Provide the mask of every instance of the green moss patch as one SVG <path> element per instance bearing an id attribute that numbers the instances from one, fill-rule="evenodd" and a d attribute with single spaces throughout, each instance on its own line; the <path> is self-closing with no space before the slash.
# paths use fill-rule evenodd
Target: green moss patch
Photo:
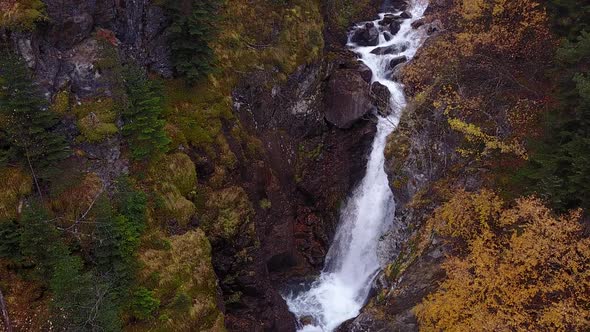
<path id="1" fill-rule="evenodd" d="M 161 160 L 159 164 L 153 167 L 150 172 L 150 176 L 155 184 L 160 203 L 158 207 L 163 211 L 165 218 L 173 218 L 182 226 L 186 226 L 194 214 L 196 209 L 194 204 L 187 197 L 194 196 L 196 189 L 196 183 L 197 179 L 195 166 L 189 156 L 183 153 L 176 153 L 167 156 Z"/>
<path id="2" fill-rule="evenodd" d="M 140 259 L 144 266 L 140 274 L 146 286 L 154 295 L 159 302 L 159 306 L 155 311 L 155 317 L 150 320 L 137 326 L 137 330 L 166 331 L 225 331 L 223 315 L 217 306 L 217 279 L 211 264 L 211 246 L 203 231 L 197 229 L 178 236 L 169 237 L 170 249 L 149 249 L 140 254 Z"/>
<path id="3" fill-rule="evenodd" d="M 203 227 L 210 237 L 222 238 L 227 240 L 231 240 L 241 231 L 253 231 L 251 221 L 254 211 L 247 194 L 243 188 L 236 186 L 215 191 L 209 194 L 206 203 L 207 212 L 203 217 Z"/>
<path id="4" fill-rule="evenodd" d="M 91 142 L 98 142 L 115 135 L 118 133 L 118 129 L 115 123 L 117 116 L 115 109 L 115 102 L 110 98 L 99 98 L 95 99 L 83 101 L 73 106 L 72 110 L 78 120 L 77 124 L 82 135 L 77 140 Z"/>

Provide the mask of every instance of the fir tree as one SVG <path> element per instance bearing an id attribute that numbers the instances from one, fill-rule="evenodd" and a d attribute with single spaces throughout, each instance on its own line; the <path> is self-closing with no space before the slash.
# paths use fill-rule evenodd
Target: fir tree
<path id="1" fill-rule="evenodd" d="M 53 132 L 58 121 L 55 115 L 48 110 L 47 103 L 41 96 L 32 80 L 30 72 L 22 60 L 13 55 L 5 53 L 0 55 L 0 118 L 2 122 L 0 126 L 0 160 L 23 163 L 41 175 L 47 174 L 51 166 L 68 156 L 69 152 L 64 136 Z"/>
<path id="2" fill-rule="evenodd" d="M 590 180 L 590 72 L 587 68 L 590 64 L 590 33 L 583 31 L 573 40 L 566 40 L 557 53 L 558 67 L 556 71 L 559 90 L 558 94 L 559 102 L 558 109 L 550 114 L 548 118 L 548 128 L 546 137 L 542 142 L 537 142 L 535 152 L 531 157 L 528 165 L 518 172 L 517 179 L 533 192 L 548 199 L 556 210 L 561 211 L 579 207 L 590 208 L 590 188 L 588 184 Z"/>
<path id="3" fill-rule="evenodd" d="M 186 78 L 191 83 L 195 82 L 211 71 L 214 61 L 214 54 L 209 45 L 216 35 L 216 31 L 217 13 L 222 3 L 222 0 L 186 0 L 180 1 L 168 0 L 165 5 L 173 22 L 168 29 L 170 45 L 171 45 L 173 62 L 177 72 Z"/>
<path id="4" fill-rule="evenodd" d="M 165 121 L 160 118 L 163 111 L 162 97 L 162 92 L 161 88 L 157 82 L 148 79 L 141 69 L 134 65 L 130 65 L 126 71 L 126 83 L 129 105 L 123 112 L 123 119 L 125 123 L 123 127 L 123 134 L 127 137 L 131 151 L 132 157 L 137 160 L 152 159 L 158 155 L 168 151 L 168 145 L 170 141 L 166 135 L 164 128 Z"/>
<path id="5" fill-rule="evenodd" d="M 20 257 L 19 242 L 20 244 L 20 230 L 17 225 L 14 221 L 10 220 L 11 221 L 0 221 L 0 258 L 6 258 L 16 260 Z"/>
<path id="6" fill-rule="evenodd" d="M 22 219 L 19 224 L 20 230 L 4 228 L 11 233 L 20 234 L 20 253 L 28 263 L 32 264 L 36 268 L 31 276 L 43 282 L 47 282 L 51 293 L 51 305 L 53 312 L 52 322 L 58 330 L 71 331 L 115 331 L 120 330 L 120 322 L 117 309 L 113 304 L 113 290 L 111 285 L 98 278 L 94 269 L 85 270 L 82 258 L 73 254 L 70 249 L 62 239 L 59 232 L 52 224 L 46 210 L 39 206 L 34 205 L 25 209 Z"/>
<path id="7" fill-rule="evenodd" d="M 98 275 L 102 281 L 110 286 L 113 306 L 119 311 L 130 306 L 133 312 L 137 312 L 137 290 L 134 291 L 134 281 L 138 266 L 136 255 L 140 242 L 140 237 L 145 227 L 147 199 L 143 192 L 133 190 L 129 182 L 125 177 L 119 180 L 115 201 L 116 211 L 111 211 L 111 203 L 105 198 L 97 203 L 98 209 L 101 211 L 97 219 L 96 239 L 94 253 Z M 145 309 L 142 313 L 147 315 Z"/>
<path id="8" fill-rule="evenodd" d="M 52 307 L 55 312 L 53 323 L 59 328 L 66 331 L 119 331 L 121 323 L 119 318 L 117 309 L 112 302 L 113 293 L 110 285 L 95 277 L 91 271 L 84 271 L 83 261 L 80 257 L 70 254 L 66 247 L 62 247 L 63 252 L 55 263 L 49 284 L 52 295 Z"/>

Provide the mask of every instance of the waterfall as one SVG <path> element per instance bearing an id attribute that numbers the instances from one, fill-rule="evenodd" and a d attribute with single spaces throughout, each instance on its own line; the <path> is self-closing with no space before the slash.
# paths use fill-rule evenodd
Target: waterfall
<path id="1" fill-rule="evenodd" d="M 411 27 L 412 22 L 422 17 L 426 4 L 415 2 L 408 9 L 412 17 L 400 21 L 399 30 L 394 34 L 379 33 L 379 41 L 377 46 L 359 46 L 350 41 L 348 45 L 372 71 L 372 82 L 376 81 L 387 87 L 391 93 L 390 102 L 391 114 L 385 117 L 378 116 L 377 130 L 368 160 L 365 176 L 350 196 L 340 215 L 340 223 L 334 240 L 327 255 L 324 268 L 320 275 L 307 290 L 297 293 L 291 293 L 284 296 L 291 312 L 295 314 L 299 320 L 306 320 L 305 324 L 301 323 L 300 331 L 308 332 L 315 331 L 328 332 L 332 331 L 345 321 L 358 315 L 368 296 L 374 278 L 380 269 L 377 253 L 377 245 L 380 237 L 392 226 L 395 209 L 394 199 L 384 168 L 384 151 L 388 135 L 397 127 L 403 109 L 406 103 L 402 84 L 391 80 L 392 73 L 391 60 L 405 56 L 407 60 L 412 58 L 424 39 L 421 32 Z M 384 13 L 379 13 L 379 19 L 372 22 L 376 28 L 385 17 L 391 18 L 393 13 L 397 19 L 402 12 Z M 355 28 L 364 29 L 366 21 Z"/>

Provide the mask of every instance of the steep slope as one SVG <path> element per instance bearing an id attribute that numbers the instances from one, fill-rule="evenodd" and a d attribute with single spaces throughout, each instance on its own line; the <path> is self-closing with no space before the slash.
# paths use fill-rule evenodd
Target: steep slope
<path id="1" fill-rule="evenodd" d="M 375 296 L 359 316 L 342 327 L 343 331 L 395 331 L 463 329 L 574 329 L 587 328 L 587 322 L 574 318 L 584 314 L 585 297 L 574 295 L 588 291 L 556 291 L 551 298 L 540 295 L 547 290 L 544 283 L 537 284 L 525 276 L 513 277 L 514 282 L 503 287 L 490 279 L 501 278 L 510 273 L 502 270 L 503 266 L 517 274 L 522 263 L 514 261 L 485 261 L 485 252 L 495 257 L 515 257 L 534 244 L 527 242 L 536 236 L 539 243 L 549 238 L 562 236 L 560 231 L 548 230 L 542 235 L 521 234 L 514 229 L 533 229 L 554 221 L 544 220 L 541 215 L 573 227 L 568 239 L 580 248 L 587 245 L 581 228 L 586 221 L 578 215 L 557 216 L 533 198 L 516 198 L 528 189 L 514 186 L 514 175 L 535 150 L 525 142 L 541 137 L 545 112 L 553 108 L 551 72 L 556 40 L 550 32 L 549 18 L 543 6 L 533 1 L 487 1 L 431 1 L 424 20 L 414 25 L 432 35 L 413 60 L 402 68 L 400 75 L 412 98 L 397 131 L 391 137 L 388 161 L 391 186 L 400 208 L 396 213 L 396 222 L 406 225 L 406 232 L 391 233 L 382 241 L 381 256 L 390 263 L 375 283 Z M 570 254 L 557 254 L 552 268 L 545 267 L 551 259 L 530 250 L 525 255 L 535 262 L 528 267 L 530 274 L 547 273 L 544 280 L 566 281 L 568 268 L 559 261 Z M 555 313 L 562 300 L 580 309 L 577 314 Z M 584 248 L 574 260 L 585 266 L 589 261 Z M 464 285 L 481 285 L 486 289 L 468 290 Z M 523 288 L 537 294 L 533 299 L 522 293 Z M 583 278 L 583 274 L 573 271 L 572 276 Z M 512 319 L 517 315 L 524 315 L 522 320 Z"/>
<path id="2" fill-rule="evenodd" d="M 2 29 L 2 41 L 23 58 L 59 120 L 56 130 L 66 137 L 73 153 L 57 167 L 66 172 L 43 181 L 40 189 L 32 191 L 26 169 L 17 162 L 2 167 L 7 183 L 22 182 L 22 188 L 2 200 L 7 212 L 1 218 L 8 229 L 20 231 L 24 210 L 40 199 L 51 217 L 62 222 L 56 226 L 58 238 L 71 247 L 71 254 L 86 261 L 81 271 L 95 275 L 96 243 L 85 234 L 95 234 L 107 205 L 115 206 L 120 177 L 130 177 L 133 188 L 146 194 L 145 223 L 130 257 L 139 265 L 132 283 L 131 305 L 123 304 L 118 315 L 124 330 L 151 330 L 163 325 L 178 330 L 203 329 L 256 330 L 293 330 L 295 323 L 278 291 L 289 277 L 303 277 L 320 268 L 335 229 L 340 203 L 365 170 L 365 157 L 375 131 L 370 115 L 373 99 L 353 55 L 342 49 L 348 23 L 376 10 L 375 3 L 296 1 L 285 6 L 271 1 L 229 2 L 220 7 L 210 46 L 217 60 L 214 72 L 191 87 L 174 78 L 178 73 L 169 42 L 172 17 L 165 4 L 146 2 L 57 2 L 48 0 L 38 7 L 40 13 L 29 21 L 8 22 Z M 163 127 L 170 141 L 167 154 L 151 159 L 134 160 L 122 110 L 131 102 L 125 70 L 131 63 L 163 78 Z M 8 276 L 1 285 L 13 326 L 18 330 L 42 329 L 53 310 L 46 280 L 27 281 L 24 277 L 33 266 L 20 266 L 3 253 L 2 274 Z M 343 94 L 353 103 L 364 105 L 360 113 L 334 106 Z M 26 298 L 16 295 L 21 284 L 37 286 L 40 291 Z M 5 2 L 1 4 L 16 12 L 39 3 Z M 327 114 L 338 112 L 347 125 L 325 121 Z M 211 281 L 211 265 L 217 278 Z"/>

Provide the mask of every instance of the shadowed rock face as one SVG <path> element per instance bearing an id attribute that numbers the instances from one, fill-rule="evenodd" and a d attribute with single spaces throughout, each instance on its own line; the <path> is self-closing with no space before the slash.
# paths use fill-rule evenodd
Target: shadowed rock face
<path id="1" fill-rule="evenodd" d="M 284 85 L 266 88 L 268 76 L 263 72 L 254 73 L 234 91 L 235 110 L 244 126 L 262 141 L 265 151 L 264 161 L 257 165 L 244 164 L 242 183 L 247 182 L 245 188 L 254 202 L 261 194 L 272 202 L 272 207 L 254 217 L 261 250 L 255 252 L 251 263 L 231 266 L 232 255 L 230 250 L 216 254 L 214 249 L 214 265 L 219 275 L 230 274 L 256 266 L 256 276 L 250 280 L 239 279 L 240 287 L 250 291 L 239 308 L 228 308 L 226 319 L 231 330 L 250 331 L 256 328 L 246 316 L 260 316 L 260 308 L 273 308 L 275 320 L 277 331 L 289 331 L 286 325 L 295 323 L 278 291 L 285 285 L 285 281 L 304 279 L 320 269 L 338 222 L 339 207 L 349 191 L 364 174 L 366 158 L 375 133 L 375 123 L 359 119 L 374 107 L 368 94 L 369 85 L 360 75 L 361 67 L 351 53 L 345 52 L 335 61 L 300 67 Z M 349 107 L 344 109 L 329 98 L 357 98 L 357 109 Z M 343 120 L 340 127 L 330 122 L 329 114 L 339 114 Z M 334 90 L 343 93 L 336 97 Z"/>
<path id="2" fill-rule="evenodd" d="M 110 42 L 116 42 L 125 57 L 134 58 L 141 65 L 166 77 L 172 75 L 172 67 L 169 60 L 169 52 L 164 31 L 168 23 L 163 11 L 160 7 L 153 5 L 147 0 L 132 1 L 128 0 L 113 1 L 99 0 L 65 1 L 46 0 L 45 4 L 48 19 L 32 33 L 13 33 L 11 37 L 16 49 L 25 57 L 28 65 L 32 68 L 41 87 L 45 92 L 53 93 L 70 84 L 72 91 L 80 97 L 87 97 L 96 93 L 99 89 L 104 88 L 99 81 L 100 74 L 94 66 L 93 61 L 98 50 L 95 36 L 95 32 L 101 29 L 111 32 L 114 39 Z M 87 56 L 79 56 L 84 52 Z"/>
<path id="3" fill-rule="evenodd" d="M 372 99 L 373 103 L 376 107 L 377 111 L 383 115 L 387 115 L 392 112 L 389 106 L 391 94 L 387 87 L 378 82 L 373 82 L 371 86 L 370 95 Z"/>
<path id="4" fill-rule="evenodd" d="M 379 29 L 371 22 L 367 22 L 363 28 L 357 29 L 351 38 L 351 41 L 361 46 L 376 46 L 379 41 Z"/>
<path id="5" fill-rule="evenodd" d="M 384 0 L 381 6 L 380 11 L 383 12 L 389 12 L 404 11 L 409 7 L 409 3 L 408 0 Z"/>
<path id="6" fill-rule="evenodd" d="M 325 117 L 327 121 L 339 128 L 344 129 L 349 128 L 358 120 L 365 116 L 373 108 L 369 94 L 369 86 L 366 81 L 362 78 L 359 72 L 355 70 L 341 70 L 332 74 L 328 82 L 325 99 L 326 103 Z"/>

